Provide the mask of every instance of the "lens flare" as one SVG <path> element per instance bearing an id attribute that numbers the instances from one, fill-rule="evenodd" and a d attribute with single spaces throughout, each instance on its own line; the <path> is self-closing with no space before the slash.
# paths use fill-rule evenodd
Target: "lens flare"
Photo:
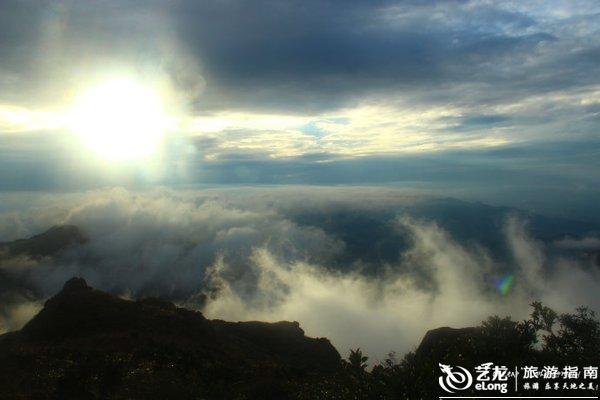
<path id="1" fill-rule="evenodd" d="M 512 274 L 508 274 L 502 278 L 497 282 L 496 286 L 499 292 L 503 295 L 507 295 L 510 291 L 512 287 L 514 280 L 514 275 Z"/>

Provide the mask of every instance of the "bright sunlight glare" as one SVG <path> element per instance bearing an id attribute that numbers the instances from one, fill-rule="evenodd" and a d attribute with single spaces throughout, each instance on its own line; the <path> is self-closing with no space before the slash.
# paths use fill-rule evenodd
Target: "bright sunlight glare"
<path id="1" fill-rule="evenodd" d="M 70 111 L 70 124 L 73 131 L 80 136 L 85 146 L 98 155 L 108 160 L 130 160 L 148 157 L 157 150 L 164 136 L 167 125 L 167 120 L 163 107 L 162 100 L 158 93 L 132 80 L 123 79 L 108 81 L 90 88 L 77 96 Z"/>

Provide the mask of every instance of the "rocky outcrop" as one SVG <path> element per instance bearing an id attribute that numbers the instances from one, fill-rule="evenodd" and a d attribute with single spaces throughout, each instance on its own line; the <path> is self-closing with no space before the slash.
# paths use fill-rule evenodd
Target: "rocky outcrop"
<path id="1" fill-rule="evenodd" d="M 461 328 L 440 327 L 440 328 L 430 330 L 426 333 L 417 349 L 416 353 L 421 356 L 440 355 L 458 347 L 473 347 L 475 338 L 481 335 L 481 329 L 473 327 Z"/>
<path id="2" fill-rule="evenodd" d="M 47 301 L 43 309 L 19 331 L 0 336 L 0 386 L 17 397 L 66 398 L 61 388 L 76 386 L 86 393 L 108 387 L 126 394 L 132 391 L 139 394 L 143 383 L 169 381 L 166 387 L 185 398 L 176 385 L 189 384 L 187 393 L 192 397 L 203 391 L 228 393 L 231 384 L 236 383 L 235 393 L 245 393 L 244 385 L 252 386 L 263 380 L 277 379 L 280 383 L 334 372 L 340 366 L 340 355 L 327 339 L 308 338 L 297 322 L 230 322 L 206 319 L 202 313 L 177 307 L 171 303 L 156 299 L 133 301 L 122 299 L 92 288 L 82 278 L 72 278 L 59 293 Z M 36 387 L 44 389 L 53 395 L 38 393 Z M 161 398 L 141 394 L 139 398 Z M 27 387 L 18 382 L 31 382 Z"/>
<path id="3" fill-rule="evenodd" d="M 201 312 L 179 308 L 171 303 L 157 299 L 146 299 L 139 301 L 124 300 L 92 288 L 82 278 L 73 278 L 67 282 L 61 292 L 47 301 L 41 312 L 22 328 L 18 335 L 27 341 L 44 343 L 51 342 L 63 345 L 93 345 L 100 338 L 113 337 L 113 346 L 121 340 L 128 345 L 134 345 L 126 338 L 147 336 L 154 340 L 165 341 L 171 344 L 200 349 L 211 355 L 221 357 L 228 356 L 242 361 L 246 358 L 261 362 L 276 363 L 295 369 L 320 369 L 335 368 L 340 360 L 339 354 L 327 339 L 307 338 L 298 323 L 283 321 L 274 323 L 256 322 L 230 322 L 206 319 Z"/>

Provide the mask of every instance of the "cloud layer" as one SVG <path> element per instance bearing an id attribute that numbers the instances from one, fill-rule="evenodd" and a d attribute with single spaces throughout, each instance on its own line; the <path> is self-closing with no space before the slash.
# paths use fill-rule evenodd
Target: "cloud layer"
<path id="1" fill-rule="evenodd" d="M 65 280 L 75 275 L 85 277 L 91 285 L 125 297 L 159 296 L 205 312 L 209 317 L 239 320 L 298 320 L 310 335 L 330 337 L 341 352 L 359 345 L 377 358 L 392 350 L 403 352 L 414 347 L 427 329 L 446 325 L 463 326 L 477 323 L 490 314 L 509 314 L 516 318 L 526 317 L 528 301 L 539 299 L 565 312 L 580 304 L 600 309 L 596 294 L 600 283 L 597 260 L 578 251 L 564 250 L 565 240 L 557 243 L 531 235 L 542 225 L 547 233 L 549 221 L 536 219 L 525 222 L 526 215 L 510 210 L 424 196 L 413 192 L 372 188 L 287 188 L 132 192 L 118 189 L 63 195 L 45 195 L 24 204 L 8 203 L 2 215 L 3 240 L 36 233 L 53 224 L 77 224 L 89 237 L 91 242 L 68 250 L 56 259 L 5 261 L 1 267 L 5 289 L 2 301 L 2 330 L 16 328 L 37 310 L 42 299 L 58 291 Z M 584 225 L 574 227 L 558 224 L 573 237 L 586 232 Z M 462 225 L 473 216 L 473 230 L 460 228 L 451 222 L 460 214 Z M 510 275 L 513 285 L 500 290 L 500 281 Z M 501 242 L 495 249 L 488 243 Z"/>

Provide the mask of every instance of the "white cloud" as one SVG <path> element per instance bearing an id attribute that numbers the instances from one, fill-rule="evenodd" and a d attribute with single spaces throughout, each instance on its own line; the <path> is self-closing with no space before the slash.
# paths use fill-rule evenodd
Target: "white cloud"
<path id="1" fill-rule="evenodd" d="M 572 238 L 569 237 L 555 241 L 555 245 L 560 248 L 576 250 L 600 250 L 600 238 L 595 236 L 587 236 L 580 239 Z"/>
<path id="2" fill-rule="evenodd" d="M 18 304 L 9 306 L 7 310 L 5 310 L 4 315 L 0 314 L 0 334 L 7 332 L 16 330 L 21 328 L 34 316 L 42 309 L 42 303 L 38 302 L 23 302 Z"/>
<path id="3" fill-rule="evenodd" d="M 28 270 L 26 266 L 11 269 L 12 275 L 23 271 L 33 284 L 48 296 L 56 292 L 69 277 L 82 276 L 98 288 L 134 298 L 142 296 L 161 296 L 191 307 L 203 307 L 201 294 L 209 295 L 204 311 L 209 317 L 239 320 L 298 320 L 309 335 L 329 337 L 342 353 L 359 346 L 378 359 L 391 350 L 403 352 L 414 348 L 428 329 L 447 325 L 459 327 L 477 324 L 490 314 L 511 315 L 517 319 L 527 317 L 529 301 L 539 299 L 561 311 L 568 311 L 581 304 L 600 309 L 597 294 L 600 278 L 583 260 L 555 255 L 528 235 L 526 224 L 516 218 L 508 219 L 503 233 L 512 261 L 509 270 L 480 245 L 459 241 L 433 221 L 408 217 L 402 214 L 387 222 L 409 235 L 409 245 L 397 262 L 378 261 L 376 274 L 362 273 L 361 269 L 337 263 L 348 249 L 340 238 L 317 227 L 297 224 L 289 217 L 300 209 L 319 210 L 325 219 L 341 210 L 359 213 L 387 211 L 418 204 L 422 197 L 402 190 L 370 188 L 287 188 L 131 192 L 122 189 L 102 190 L 74 195 L 43 196 L 49 214 L 42 221 L 51 224 L 69 223 L 79 225 L 90 237 L 90 243 L 67 252 L 53 262 L 43 261 Z M 41 229 L 39 218 L 45 208 L 31 200 L 24 210 L 10 209 L 11 221 L 23 232 Z M 25 306 L 5 312 L 4 329 L 18 327 L 35 308 Z M 505 296 L 495 288 L 496 280 L 511 272 L 515 282 Z M 343 235 L 351 233 L 347 230 L 336 233 Z"/>

